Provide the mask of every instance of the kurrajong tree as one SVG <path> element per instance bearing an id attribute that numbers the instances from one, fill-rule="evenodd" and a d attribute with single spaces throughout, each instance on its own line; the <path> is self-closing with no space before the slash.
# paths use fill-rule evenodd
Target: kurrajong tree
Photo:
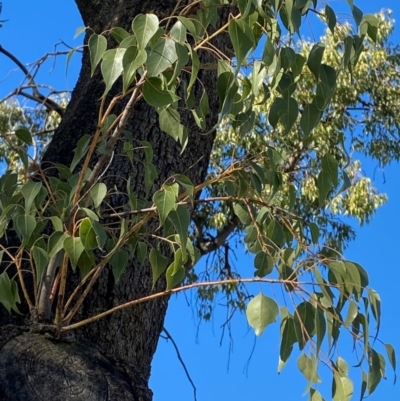
<path id="1" fill-rule="evenodd" d="M 328 365 L 332 373 L 332 399 L 339 401 L 349 400 L 354 392 L 347 362 L 338 354 L 337 343 L 346 334 L 352 339 L 362 374 L 361 396 L 372 393 L 385 375 L 385 358 L 395 368 L 393 346 L 383 343 L 384 357 L 374 343 L 380 324 L 380 297 L 369 285 L 368 275 L 363 267 L 342 257 L 342 250 L 354 236 L 350 226 L 338 218 L 347 213 L 365 223 L 384 199 L 359 172 L 359 164 L 349 156 L 349 148 L 369 154 L 384 164 L 399 157 L 396 115 L 399 59 L 387 40 L 392 27 L 387 15 L 366 15 L 348 0 L 354 24 L 338 24 L 334 10 L 328 4 L 321 10 L 315 0 L 239 0 L 91 1 L 75 0 L 86 28 L 80 77 L 68 102 L 41 93 L 32 73 L 6 49 L 0 48 L 0 53 L 14 61 L 25 74 L 25 84 L 13 93 L 39 103 L 41 109 L 28 113 L 9 101 L 1 103 L 1 158 L 8 166 L 0 181 L 1 272 L 0 277 L 0 396 L 2 400 L 149 400 L 153 397 L 148 385 L 150 369 L 171 294 L 198 286 L 201 318 L 210 318 L 210 302 L 218 290 L 227 295 L 229 307 L 246 311 L 248 322 L 259 336 L 272 322 L 280 321 L 279 372 L 283 369 L 295 345 L 299 348 L 298 366 L 308 382 L 311 400 L 323 399 L 318 390 L 320 364 Z M 230 238 L 236 235 L 238 245 L 254 256 L 254 270 L 241 277 L 229 265 Z M 306 18 L 317 24 L 326 24 L 327 34 L 319 43 L 293 42 Z M 213 252 L 217 255 L 213 267 L 201 273 L 195 265 L 201 257 Z M 264 291 L 250 300 L 244 284 L 259 281 Z M 268 294 L 271 286 L 282 286 L 284 299 L 277 299 Z"/>

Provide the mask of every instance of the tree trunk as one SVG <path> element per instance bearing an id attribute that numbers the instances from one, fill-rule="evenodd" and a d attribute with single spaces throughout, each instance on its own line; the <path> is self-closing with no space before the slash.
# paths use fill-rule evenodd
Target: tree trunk
<path id="1" fill-rule="evenodd" d="M 21 323 L 21 318 L 11 320 L 4 308 L 0 312 L 0 400 L 150 400 L 153 396 L 147 385 L 151 368 L 151 363 L 163 325 L 168 303 L 167 296 L 115 313 L 75 331 L 71 340 L 60 341 L 43 332 L 40 327 L 18 327 L 15 323 Z M 214 135 L 201 135 L 189 112 L 182 115 L 182 123 L 189 128 L 189 141 L 186 149 L 181 155 L 181 148 L 175 141 L 159 129 L 157 113 L 144 102 L 138 102 L 126 127 L 132 134 L 135 141 L 149 141 L 154 149 L 154 161 L 159 175 L 153 187 L 153 192 L 173 174 L 180 173 L 187 175 L 196 185 L 203 181 L 206 173 Z M 44 165 L 48 167 L 52 163 L 71 164 L 73 151 L 80 136 L 94 133 L 97 123 L 99 104 L 104 88 L 101 75 L 97 73 L 91 79 L 89 55 L 85 48 L 80 75 L 64 117 L 43 158 Z M 116 286 L 111 269 L 106 268 L 79 312 L 80 319 L 92 316 L 122 303 L 161 291 L 165 288 L 165 278 L 160 278 L 153 290 L 151 269 L 147 261 L 141 266 L 138 261 L 132 261 Z M 105 1 L 85 0 L 75 0 L 85 24 L 99 34 L 117 25 L 130 31 L 131 20 L 139 13 L 155 13 L 161 19 L 170 15 L 177 0 L 109 0 Z M 116 156 L 107 172 L 107 177 L 103 180 L 109 188 L 117 187 L 121 192 L 125 192 L 127 179 L 131 178 L 132 190 L 144 197 L 144 171 L 142 162 L 131 162 L 125 156 Z M 211 127 L 217 122 L 218 100 L 215 88 L 216 72 L 202 71 L 199 77 L 207 89 L 211 113 L 208 117 L 207 126 Z M 125 196 L 116 195 L 112 197 L 113 206 L 125 204 Z M 227 39 L 222 37 L 213 43 L 220 48 L 225 48 Z M 137 151 L 136 156 L 139 160 L 144 158 L 143 151 Z M 207 54 L 201 54 L 203 61 L 212 61 Z M 117 84 L 112 93 L 119 93 Z"/>

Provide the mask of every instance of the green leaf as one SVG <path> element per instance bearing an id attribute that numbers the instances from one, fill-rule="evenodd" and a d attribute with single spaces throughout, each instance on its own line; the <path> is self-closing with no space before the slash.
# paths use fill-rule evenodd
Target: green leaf
<path id="1" fill-rule="evenodd" d="M 163 108 L 159 113 L 159 119 L 160 129 L 170 135 L 174 140 L 178 141 L 182 134 L 185 128 L 180 122 L 180 116 L 178 110 L 171 107 Z"/>
<path id="2" fill-rule="evenodd" d="M 111 265 L 113 274 L 116 283 L 117 285 L 121 276 L 125 270 L 128 264 L 129 257 L 128 253 L 124 250 L 122 249 L 118 249 L 111 257 L 109 263 Z"/>
<path id="3" fill-rule="evenodd" d="M 107 240 L 107 235 L 105 230 L 103 226 L 98 221 L 94 220 L 92 220 L 91 223 L 94 230 L 96 234 L 96 238 L 97 244 L 99 249 L 102 249 L 104 246 Z"/>
<path id="4" fill-rule="evenodd" d="M 194 195 L 194 185 L 190 179 L 190 178 L 184 175 L 180 174 L 176 174 L 172 177 L 183 187 L 184 187 L 187 192 L 192 199 Z"/>
<path id="5" fill-rule="evenodd" d="M 315 356 L 313 354 L 311 358 L 310 358 L 305 355 L 306 354 L 301 354 L 298 359 L 297 361 L 297 365 L 299 369 L 309 383 L 318 383 L 322 382 L 318 375 L 317 370 L 318 366 L 318 362 Z"/>
<path id="6" fill-rule="evenodd" d="M 262 277 L 264 277 L 272 272 L 274 265 L 274 261 L 272 257 L 264 251 L 261 251 L 256 254 L 254 261 L 254 265 L 256 269 L 255 274 L 255 276 Z"/>
<path id="7" fill-rule="evenodd" d="M 240 20 L 231 19 L 229 22 L 228 31 L 234 48 L 235 56 L 237 59 L 237 70 L 239 70 L 247 54 L 251 48 L 255 45 L 255 41 L 252 28 L 242 19 Z"/>
<path id="8" fill-rule="evenodd" d="M 139 263 L 143 264 L 146 259 L 147 253 L 147 244 L 144 242 L 138 242 L 137 247 L 137 252 Z"/>
<path id="9" fill-rule="evenodd" d="M 12 310 L 17 313 L 20 314 L 16 304 L 21 302 L 19 297 L 18 290 L 18 286 L 16 281 L 10 279 L 6 271 L 0 274 L 0 301 L 10 314 L 12 308 Z"/>
<path id="10" fill-rule="evenodd" d="M 369 351 L 368 360 L 369 364 L 368 381 L 368 390 L 370 396 L 375 390 L 382 378 L 381 366 L 380 359 L 378 354 L 375 350 L 371 348 Z"/>
<path id="11" fill-rule="evenodd" d="M 91 139 L 91 135 L 84 135 L 79 139 L 76 147 L 74 150 L 74 157 L 70 167 L 70 171 L 73 172 L 73 171 L 77 165 L 86 153 L 89 144 Z"/>
<path id="12" fill-rule="evenodd" d="M 316 311 L 315 317 L 316 339 L 316 354 L 318 355 L 324 338 L 326 333 L 326 322 L 325 317 L 323 311 L 319 308 L 317 306 Z"/>
<path id="13" fill-rule="evenodd" d="M 305 107 L 300 120 L 300 126 L 304 134 L 305 138 L 309 137 L 308 136 L 318 124 L 320 121 L 322 116 L 322 112 L 313 104 L 307 104 Z"/>
<path id="14" fill-rule="evenodd" d="M 322 43 L 318 43 L 313 46 L 313 47 L 308 57 L 307 64 L 310 70 L 318 80 L 319 76 L 319 75 L 321 63 L 324 51 L 325 51 L 325 47 Z"/>
<path id="15" fill-rule="evenodd" d="M 331 179 L 332 182 L 335 187 L 338 185 L 338 164 L 336 160 L 333 156 L 328 153 L 323 156 L 322 161 L 322 170 L 326 172 L 330 175 Z"/>
<path id="16" fill-rule="evenodd" d="M 35 246 L 33 246 L 31 250 L 36 269 L 36 273 L 37 283 L 39 283 L 47 266 L 49 261 L 49 257 L 46 251 L 43 249 L 39 247 Z"/>
<path id="17" fill-rule="evenodd" d="M 95 209 L 99 208 L 107 193 L 107 186 L 103 183 L 97 183 L 90 191 L 90 195 L 93 201 L 93 202 Z"/>
<path id="18" fill-rule="evenodd" d="M 239 203 L 234 203 L 233 205 L 233 209 L 236 216 L 238 217 L 242 224 L 247 225 L 251 224 L 252 220 L 250 215 L 247 209 L 243 204 Z"/>
<path id="19" fill-rule="evenodd" d="M 168 214 L 168 218 L 171 222 L 179 235 L 180 241 L 182 248 L 182 259 L 185 263 L 187 259 L 186 252 L 186 248 L 188 239 L 190 220 L 190 214 L 187 208 L 182 205 L 178 205 L 176 209 L 177 210 L 173 210 Z"/>
<path id="20" fill-rule="evenodd" d="M 48 244 L 48 254 L 50 258 L 54 257 L 63 247 L 64 241 L 68 236 L 68 234 L 64 232 L 57 231 L 53 233 L 52 233 L 49 239 Z"/>
<path id="21" fill-rule="evenodd" d="M 171 91 L 163 89 L 163 83 L 161 79 L 156 77 L 149 77 L 145 82 L 143 86 L 143 95 L 147 103 L 154 107 L 164 107 L 169 105 L 179 100 L 179 97 L 177 96 Z"/>
<path id="22" fill-rule="evenodd" d="M 137 39 L 140 49 L 145 49 L 150 40 L 153 36 L 158 30 L 159 26 L 159 20 L 157 16 L 153 14 L 140 14 L 135 17 L 132 23 L 132 29 Z"/>
<path id="23" fill-rule="evenodd" d="M 36 227 L 36 220 L 33 216 L 27 215 L 18 215 L 14 221 L 15 225 L 15 229 L 18 235 L 22 241 L 23 246 L 27 243 Z"/>
<path id="24" fill-rule="evenodd" d="M 125 29 L 124 29 L 120 27 L 113 27 L 110 31 L 111 34 L 114 38 L 119 44 L 125 39 L 131 36 L 130 35 Z"/>
<path id="25" fill-rule="evenodd" d="M 30 133 L 30 131 L 25 128 L 22 128 L 15 130 L 15 134 L 19 140 L 20 139 L 23 142 L 28 145 L 33 145 L 32 137 Z"/>
<path id="26" fill-rule="evenodd" d="M 163 274 L 167 266 L 168 260 L 165 256 L 162 255 L 160 251 L 155 248 L 152 248 L 151 252 L 150 250 L 149 258 L 152 269 L 153 283 L 153 288 L 159 277 Z"/>
<path id="27" fill-rule="evenodd" d="M 384 344 L 389 361 L 395 373 L 396 369 L 396 358 L 395 351 L 392 345 L 390 344 Z M 396 376 L 395 374 L 395 378 L 394 382 L 396 382 Z"/>
<path id="28" fill-rule="evenodd" d="M 95 265 L 96 263 L 94 255 L 95 254 L 91 251 L 84 250 L 81 255 L 79 259 L 77 264 L 79 268 L 81 279 L 83 279 L 91 270 Z"/>
<path id="29" fill-rule="evenodd" d="M 166 273 L 167 285 L 167 290 L 174 288 L 180 284 L 186 276 L 186 272 L 183 266 L 182 257 L 182 248 L 179 248 L 175 253 L 174 261 L 168 268 Z"/>
<path id="30" fill-rule="evenodd" d="M 154 48 L 148 56 L 146 64 L 148 72 L 149 77 L 156 77 L 158 76 L 167 69 L 172 66 L 172 64 L 176 62 L 178 58 L 175 45 L 175 41 L 171 39 L 166 38 L 161 38 Z"/>
<path id="31" fill-rule="evenodd" d="M 82 243 L 86 250 L 92 250 L 97 249 L 98 246 L 96 233 L 92 226 L 91 221 L 88 217 L 81 221 L 81 223 L 79 227 L 79 236 L 82 242 Z"/>
<path id="32" fill-rule="evenodd" d="M 137 51 L 137 46 L 129 46 L 126 50 L 125 54 L 124 54 L 122 62 L 124 74 L 123 75 L 123 92 L 125 93 L 136 77 L 136 72 L 139 67 L 145 64 L 147 57 L 147 53 L 145 50 L 141 50 Z"/>
<path id="33" fill-rule="evenodd" d="M 78 237 L 74 237 L 68 236 L 64 241 L 63 246 L 69 257 L 71 264 L 72 268 L 75 270 L 76 267 L 79 259 L 81 255 L 84 250 L 84 246 L 82 243 L 81 239 Z"/>
<path id="34" fill-rule="evenodd" d="M 88 44 L 90 54 L 91 68 L 91 76 L 93 76 L 95 70 L 98 64 L 102 58 L 107 48 L 107 41 L 105 37 L 101 35 L 96 34 L 92 34 L 89 39 Z"/>
<path id="35" fill-rule="evenodd" d="M 358 307 L 357 303 L 352 300 L 351 299 L 349 303 L 347 315 L 345 323 L 345 327 L 349 327 L 353 322 L 356 317 L 357 317 L 358 313 Z"/>
<path id="36" fill-rule="evenodd" d="M 145 186 L 146 196 L 147 196 L 154 182 L 158 175 L 157 170 L 154 164 L 147 162 L 144 164 L 145 172 Z"/>
<path id="37" fill-rule="evenodd" d="M 179 20 L 175 22 L 175 23 L 171 29 L 170 33 L 170 37 L 176 41 L 181 43 L 185 43 L 187 39 L 187 29 L 185 25 Z"/>
<path id="38" fill-rule="evenodd" d="M 39 193 L 42 187 L 42 183 L 40 182 L 28 182 L 21 187 L 21 192 L 25 200 L 25 213 L 28 213 L 27 214 L 31 211 L 31 207 L 35 199 Z"/>
<path id="39" fill-rule="evenodd" d="M 303 349 L 306 343 L 311 339 L 314 334 L 316 330 L 316 312 L 314 306 L 310 302 L 304 301 L 296 307 L 296 311 L 294 314 L 294 320 L 296 333 L 300 349 Z"/>
<path id="40" fill-rule="evenodd" d="M 267 326 L 276 321 L 276 319 L 279 314 L 279 309 L 277 303 L 273 299 L 268 297 L 261 293 L 260 293 L 251 300 L 248 304 L 246 310 L 246 314 L 249 325 L 254 329 L 257 336 L 261 335 Z"/>
<path id="41" fill-rule="evenodd" d="M 118 48 L 105 51 L 103 56 L 103 60 L 101 64 L 101 70 L 106 86 L 103 94 L 103 98 L 109 92 L 112 86 L 115 82 L 121 75 L 124 69 L 123 66 L 123 59 L 126 49 L 124 48 Z"/>
<path id="42" fill-rule="evenodd" d="M 353 394 L 353 384 L 351 380 L 349 378 L 340 376 L 339 374 L 335 372 L 334 375 L 332 390 L 332 394 L 333 398 L 334 401 L 348 401 L 352 398 Z"/>
<path id="43" fill-rule="evenodd" d="M 295 330 L 293 316 L 289 315 L 284 319 L 282 319 L 281 330 L 282 334 L 281 339 L 278 369 L 278 373 L 280 373 L 285 365 L 290 356 L 293 349 L 293 345 L 297 342 L 297 339 Z"/>
<path id="44" fill-rule="evenodd" d="M 158 191 L 153 195 L 153 201 L 156 207 L 160 217 L 160 225 L 163 225 L 166 219 L 171 211 L 176 209 L 177 206 L 176 201 L 176 197 L 173 191 L 169 190 L 165 188 Z"/>
<path id="45" fill-rule="evenodd" d="M 320 174 L 319 174 L 317 182 L 317 186 L 319 193 L 319 206 L 322 208 L 324 205 L 326 200 L 329 193 L 333 188 L 333 184 L 332 180 L 331 175 L 328 171 L 321 170 Z"/>
<path id="46" fill-rule="evenodd" d="M 328 26 L 332 33 L 333 35 L 334 33 L 334 29 L 336 25 L 337 22 L 336 15 L 332 8 L 328 5 L 326 5 L 325 8 L 325 16 Z"/>

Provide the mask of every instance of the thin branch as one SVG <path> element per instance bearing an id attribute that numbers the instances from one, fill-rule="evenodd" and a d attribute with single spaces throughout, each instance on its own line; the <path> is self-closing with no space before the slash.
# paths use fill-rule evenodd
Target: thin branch
<path id="1" fill-rule="evenodd" d="M 192 379 L 184 361 L 180 354 L 179 349 L 176 343 L 171 335 L 165 327 L 163 327 L 163 332 L 164 332 L 166 336 L 166 341 L 171 340 L 173 346 L 176 352 L 177 356 L 178 359 L 182 366 L 184 370 L 188 380 L 191 384 L 193 388 L 194 394 L 194 400 L 197 401 L 197 390 L 195 385 Z"/>

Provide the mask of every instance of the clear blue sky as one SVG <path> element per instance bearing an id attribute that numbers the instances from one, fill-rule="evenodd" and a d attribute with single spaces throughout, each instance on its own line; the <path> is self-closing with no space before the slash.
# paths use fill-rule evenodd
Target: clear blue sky
<path id="1" fill-rule="evenodd" d="M 198 401 L 242 400 L 257 401 L 269 401 L 273 400 L 292 401 L 300 400 L 306 383 L 296 368 L 296 354 L 280 376 L 276 372 L 279 351 L 278 324 L 269 327 L 261 337 L 257 338 L 255 350 L 248 365 L 255 339 L 253 332 L 248 329 L 244 315 L 237 314 L 233 319 L 231 341 L 227 335 L 220 346 L 221 330 L 220 326 L 225 317 L 223 308 L 217 308 L 214 321 L 200 326 L 195 318 L 195 309 L 189 306 L 184 296 L 180 295 L 172 299 L 165 325 L 174 338 L 197 388 Z M 383 321 L 380 336 L 384 341 L 392 343 L 400 354 L 400 315 L 397 308 L 399 303 L 397 271 L 399 267 L 398 247 L 400 220 L 400 166 L 396 164 L 384 169 L 385 181 L 382 173 L 377 171 L 374 176 L 374 184 L 381 191 L 389 194 L 389 202 L 380 209 L 370 224 L 357 230 L 358 236 L 345 255 L 350 260 L 355 260 L 364 266 L 369 273 L 371 286 L 381 295 Z M 24 62 L 33 62 L 46 53 L 53 51 L 54 44 L 61 39 L 71 46 L 76 46 L 81 43 L 81 38 L 74 39 L 75 30 L 82 25 L 77 9 L 73 1 L 27 0 L 3 0 L 3 11 L 0 19 L 10 19 L 0 30 L 0 44 L 19 57 Z M 193 399 L 193 390 L 184 373 L 170 342 L 161 340 L 154 361 L 151 382 L 155 401 L 185 401 Z M 65 59 L 59 59 L 55 69 L 49 63 L 42 70 L 37 82 L 49 83 L 59 89 L 73 89 L 79 70 L 80 55 L 76 54 L 69 70 L 68 76 L 65 75 Z M 8 76 L 9 70 L 15 70 L 15 66 L 0 54 L 0 94 L 4 95 L 18 84 L 22 76 L 19 70 Z M 373 401 L 400 401 L 400 385 L 392 386 L 393 374 L 388 366 L 387 372 L 388 380 L 382 382 L 376 391 L 369 399 Z M 394 18 L 400 20 L 400 0 L 365 1 L 354 1 L 365 12 L 375 12 L 380 6 L 394 10 Z M 252 275 L 252 260 L 241 255 L 235 265 L 248 276 Z M 375 162 L 366 162 L 364 166 L 367 172 L 372 174 L 376 166 Z M 400 44 L 400 26 L 392 39 Z M 348 355 L 349 345 L 345 344 L 340 348 L 344 356 Z M 357 379 L 358 371 L 354 369 L 355 375 L 351 378 Z M 189 300 L 192 294 L 186 294 Z M 325 388 L 330 388 L 330 382 Z M 356 388 L 355 400 L 358 393 Z"/>

